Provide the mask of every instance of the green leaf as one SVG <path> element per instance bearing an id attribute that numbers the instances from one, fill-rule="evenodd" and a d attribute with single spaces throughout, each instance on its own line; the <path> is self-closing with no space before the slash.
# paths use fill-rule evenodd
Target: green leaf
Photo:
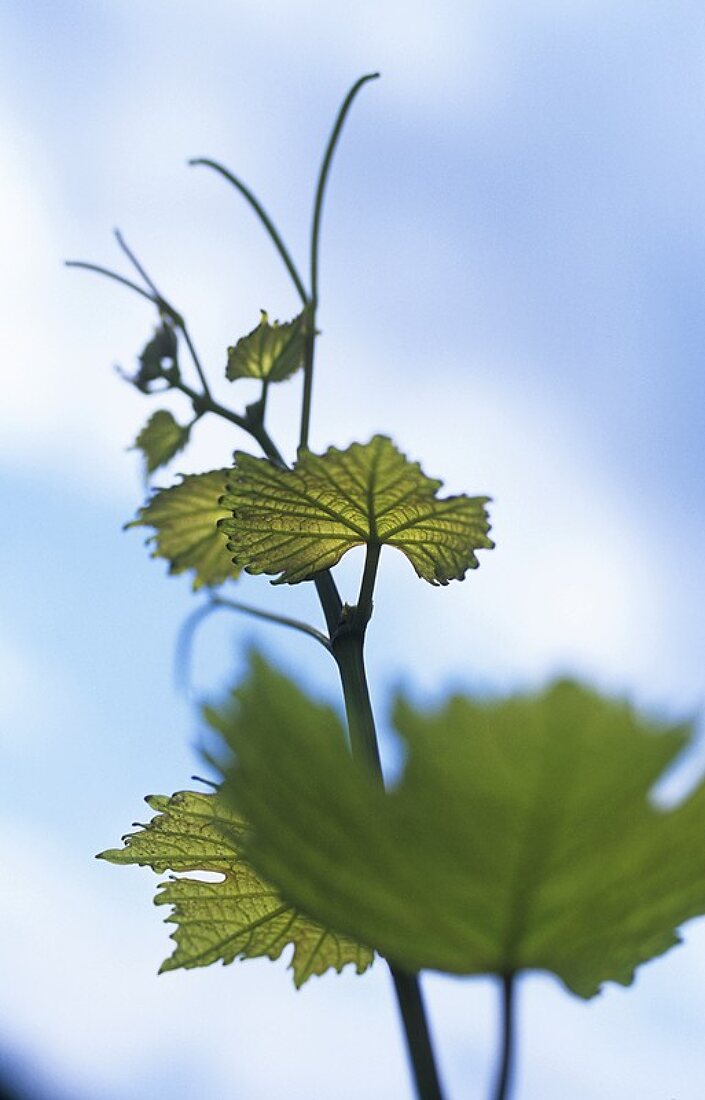
<path id="1" fill-rule="evenodd" d="M 252 332 L 240 339 L 234 347 L 229 347 L 226 371 L 227 378 L 232 381 L 240 378 L 249 377 L 278 383 L 288 378 L 303 365 L 306 339 L 306 327 L 309 315 L 306 310 L 288 323 L 269 322 L 267 311 L 261 310 L 261 322 Z"/>
<path id="2" fill-rule="evenodd" d="M 153 557 L 162 557 L 169 561 L 169 573 L 176 574 L 189 570 L 194 570 L 193 588 L 218 585 L 239 575 L 240 570 L 234 567 L 223 534 L 218 528 L 218 521 L 229 513 L 220 503 L 229 470 L 216 470 L 204 474 L 184 476 L 180 483 L 167 489 L 156 492 L 127 527 L 146 526 L 154 528 L 156 533 L 148 540 L 154 544 Z"/>
<path id="3" fill-rule="evenodd" d="M 317 708 L 299 693 L 296 707 L 288 700 L 295 687 L 257 661 L 224 734 L 237 756 L 221 791 L 251 822 L 245 851 L 255 867 L 280 889 L 283 896 L 321 922 L 369 944 L 407 971 L 429 968 L 467 975 L 542 970 L 554 973 L 578 996 L 593 996 L 605 980 L 629 985 L 636 967 L 678 943 L 677 927 L 705 911 L 705 783 L 673 810 L 655 808 L 650 789 L 689 739 L 688 730 L 648 722 L 624 703 L 610 701 L 575 683 L 559 682 L 538 694 L 488 702 L 456 697 L 440 709 L 422 713 L 403 700 L 396 705 L 395 723 L 407 750 L 405 771 L 397 787 L 386 794 L 350 759 L 342 737 L 313 720 Z"/>
<path id="4" fill-rule="evenodd" d="M 164 376 L 165 369 L 171 371 L 178 377 L 179 372 L 178 363 L 178 342 L 172 323 L 164 319 L 161 324 L 155 331 L 154 335 L 145 346 L 139 357 L 139 369 L 137 375 L 131 380 L 138 389 L 145 393 L 149 393 L 153 383 Z"/>
<path id="5" fill-rule="evenodd" d="M 463 579 L 466 570 L 479 564 L 473 550 L 492 547 L 485 507 L 489 497 L 454 496 L 440 499 L 436 495 L 442 483 L 425 476 L 417 463 L 409 462 L 386 436 L 377 435 L 367 445 L 354 444 L 344 451 L 332 447 L 322 456 L 303 450 L 293 470 L 281 469 L 266 460 L 236 451 L 236 465 L 228 479 L 228 491 L 222 502 L 234 517 L 220 522 L 236 563 L 251 573 L 282 574 L 275 583 L 296 583 L 336 564 L 346 551 L 359 544 L 395 546 L 406 555 L 419 576 L 433 584 L 446 584 L 452 579 Z"/>
<path id="6" fill-rule="evenodd" d="M 124 837 L 124 848 L 105 851 L 98 857 L 113 863 L 148 866 L 161 875 L 168 870 L 187 875 L 159 884 L 155 903 L 173 906 L 167 921 L 178 925 L 172 937 L 176 944 L 175 953 L 162 964 L 160 971 L 206 966 L 218 961 L 227 964 L 236 959 L 267 957 L 275 961 L 290 944 L 294 947 L 291 965 L 295 985 L 299 987 L 313 974 L 319 975 L 332 968 L 338 971 L 351 962 L 360 974 L 372 963 L 373 953 L 344 937 L 330 933 L 283 903 L 276 891 L 258 876 L 242 858 L 240 839 L 247 828 L 241 818 L 226 808 L 216 794 L 180 792 L 171 797 L 153 796 L 145 799 L 157 815 L 139 831 Z M 202 881 L 187 876 L 194 872 L 213 872 L 223 875 L 222 882 Z"/>
<path id="7" fill-rule="evenodd" d="M 147 473 L 150 474 L 160 467 L 167 464 L 173 457 L 185 447 L 189 440 L 190 428 L 179 425 L 169 411 L 157 410 L 151 417 L 136 439 L 134 448 L 143 451 Z"/>

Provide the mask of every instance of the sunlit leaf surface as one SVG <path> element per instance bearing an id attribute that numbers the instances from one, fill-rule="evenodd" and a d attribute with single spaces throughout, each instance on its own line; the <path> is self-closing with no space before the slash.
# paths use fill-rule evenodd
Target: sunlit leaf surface
<path id="1" fill-rule="evenodd" d="M 169 869 L 180 875 L 160 884 L 155 902 L 173 907 L 167 921 L 177 925 L 172 937 L 176 945 L 173 955 L 164 962 L 159 971 L 206 966 L 219 961 L 226 964 L 237 958 L 269 957 L 276 960 L 288 946 L 293 945 L 291 967 L 297 988 L 310 977 L 332 969 L 339 971 L 351 962 L 361 974 L 372 962 L 372 953 L 344 936 L 330 933 L 285 904 L 277 892 L 257 875 L 243 859 L 239 841 L 245 829 L 242 819 L 224 806 L 216 794 L 180 792 L 171 797 L 153 796 L 146 800 L 157 815 L 138 831 L 124 837 L 124 848 L 106 851 L 99 857 L 114 863 L 148 866 L 161 875 Z M 203 881 L 189 876 L 195 872 L 222 875 L 221 881 Z"/>
<path id="2" fill-rule="evenodd" d="M 190 433 L 189 428 L 180 426 L 170 412 L 165 410 L 157 410 L 151 417 L 136 439 L 134 448 L 142 451 L 145 459 L 146 470 L 148 474 L 165 465 L 186 446 Z"/>
<path id="3" fill-rule="evenodd" d="M 408 461 L 387 437 L 378 435 L 365 445 L 353 444 L 344 452 L 333 447 L 321 456 L 303 450 L 293 470 L 281 469 L 266 461 L 238 451 L 223 504 L 233 515 L 220 523 L 235 561 L 249 573 L 281 574 L 277 582 L 296 583 L 336 564 L 346 551 L 359 544 L 394 546 L 405 554 L 420 577 L 434 584 L 446 584 L 452 579 L 462 579 L 468 569 L 477 567 L 476 548 L 492 548 L 486 511 L 487 497 L 454 496 L 438 499 L 437 494 L 442 482 L 426 477 L 418 464 Z"/>
<path id="4" fill-rule="evenodd" d="M 169 572 L 176 574 L 189 570 L 194 572 L 193 587 L 215 586 L 239 575 L 240 570 L 234 566 L 223 534 L 217 526 L 219 520 L 230 513 L 218 503 L 222 496 L 229 470 L 217 470 L 202 474 L 185 476 L 180 483 L 170 488 L 156 492 L 127 527 L 144 526 L 153 528 L 155 533 L 149 541 L 153 544 L 153 556 L 169 560 Z"/>
<path id="5" fill-rule="evenodd" d="M 260 323 L 253 331 L 239 340 L 235 346 L 228 348 L 226 375 L 229 380 L 248 377 L 274 382 L 284 381 L 303 366 L 308 315 L 305 311 L 288 323 L 269 322 L 267 311 L 262 310 Z"/>

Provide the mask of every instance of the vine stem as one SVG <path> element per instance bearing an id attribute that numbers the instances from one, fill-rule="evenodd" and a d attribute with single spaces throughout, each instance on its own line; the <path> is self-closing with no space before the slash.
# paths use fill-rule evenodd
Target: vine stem
<path id="1" fill-rule="evenodd" d="M 300 439 L 300 448 L 306 448 L 308 444 L 313 382 L 314 352 L 316 333 L 316 316 L 318 301 L 319 242 L 324 197 L 333 157 L 346 118 L 354 100 L 360 90 L 366 83 L 379 77 L 380 73 L 370 73 L 359 78 L 350 89 L 340 108 L 327 144 L 319 173 L 314 202 L 311 234 L 310 255 L 310 318 L 305 357 Z"/>
<path id="2" fill-rule="evenodd" d="M 515 990 L 516 980 L 515 975 L 510 973 L 501 977 L 501 1002 L 502 1038 L 499 1064 L 493 1100 L 509 1100 L 514 1066 L 515 1042 Z"/>
<path id="3" fill-rule="evenodd" d="M 383 786 L 383 780 L 376 729 L 367 680 L 364 659 L 364 643 L 367 620 L 354 609 L 348 621 L 344 621 L 331 639 L 332 651 L 338 665 L 346 708 L 353 757 Z M 418 975 L 408 973 L 389 963 L 406 1039 L 407 1049 L 413 1072 L 418 1100 L 444 1100 L 437 1068 Z M 369 552 L 366 566 L 373 562 L 365 572 L 361 591 L 369 591 L 368 619 L 372 609 L 371 596 L 379 549 L 370 559 Z"/>
<path id="4" fill-rule="evenodd" d="M 222 605 L 304 631 L 323 643 L 334 655 L 339 671 L 350 732 L 352 754 L 384 785 L 378 743 L 364 661 L 364 638 L 372 610 L 372 599 L 380 549 L 379 545 L 370 545 L 368 549 L 357 607 L 350 609 L 344 606 L 332 575 L 327 570 L 316 575 L 314 581 L 330 639 L 306 624 L 235 602 L 219 601 Z M 260 219 L 285 264 L 304 304 L 311 312 L 305 359 L 300 445 L 307 448 L 316 335 L 315 316 L 318 292 L 318 247 L 324 194 L 333 154 L 350 106 L 361 87 L 380 74 L 363 75 L 351 88 L 340 109 L 323 158 L 315 198 L 311 242 L 311 297 L 307 294 L 297 270 L 275 226 L 253 193 L 234 175 L 214 161 L 199 158 L 188 163 L 209 166 L 225 177 L 242 193 Z M 99 273 L 135 291 L 165 313 L 181 331 L 202 385 L 201 394 L 180 379 L 168 378 L 169 384 L 191 399 L 198 417 L 208 411 L 240 427 L 258 442 L 266 456 L 278 467 L 286 468 L 286 462 L 259 418 L 239 414 L 215 402 L 183 318 L 159 293 L 155 285 L 117 232 L 117 241 L 147 285 L 147 290 L 121 275 L 96 264 L 68 260 L 67 266 Z M 443 1100 L 419 979 L 389 963 L 399 1007 L 419 1100 Z M 505 1100 L 500 1092 L 495 1100 Z"/>
<path id="5" fill-rule="evenodd" d="M 133 252 L 128 246 L 120 231 L 115 228 L 114 233 L 117 243 L 125 255 L 142 278 L 154 296 L 155 301 L 161 304 L 171 316 L 177 328 L 181 330 L 183 336 L 206 397 L 210 399 L 211 395 L 208 383 L 200 360 L 184 319 L 181 314 L 172 307 L 161 294 L 149 274 Z"/>
<path id="6" fill-rule="evenodd" d="M 208 158 L 193 158 L 187 162 L 189 166 L 205 166 L 211 168 L 222 176 L 237 189 L 249 204 L 264 227 L 284 263 L 304 305 L 308 303 L 308 296 L 302 280 L 291 256 L 282 238 L 271 219 L 258 199 L 242 180 L 218 162 Z"/>
<path id="7" fill-rule="evenodd" d="M 331 647 L 329 640 L 323 633 L 309 624 L 294 618 L 276 613 L 242 602 L 218 596 L 212 596 L 210 601 L 214 608 L 221 608 L 234 610 L 249 616 L 257 618 L 293 629 L 305 634 L 319 642 L 326 650 L 330 651 Z"/>
<path id="8" fill-rule="evenodd" d="M 390 967 L 408 1044 L 409 1055 L 414 1069 L 419 1097 L 423 1100 L 443 1100 L 439 1081 L 420 987 L 417 976 L 403 972 L 394 967 Z"/>

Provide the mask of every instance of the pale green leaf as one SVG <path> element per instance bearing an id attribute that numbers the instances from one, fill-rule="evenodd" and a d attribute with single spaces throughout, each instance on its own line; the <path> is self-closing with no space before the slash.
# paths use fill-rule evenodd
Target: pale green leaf
<path id="1" fill-rule="evenodd" d="M 705 782 L 676 809 L 656 809 L 649 791 L 689 738 L 686 730 L 648 722 L 626 704 L 608 700 L 571 682 L 559 682 L 536 695 L 480 702 L 458 696 L 441 709 L 424 712 L 400 701 L 394 719 L 406 747 L 406 767 L 397 787 L 386 795 L 349 757 L 342 734 L 333 735 L 313 719 L 317 708 L 300 694 L 295 708 L 289 699 L 295 688 L 258 661 L 223 732 L 237 757 L 222 791 L 250 821 L 247 855 L 287 899 L 320 921 L 369 944 L 410 972 L 424 967 L 466 975 L 541 970 L 554 973 L 576 994 L 589 998 L 607 980 L 629 985 L 636 967 L 677 943 L 679 925 L 705 912 Z"/>
<path id="2" fill-rule="evenodd" d="M 204 474 L 184 476 L 179 484 L 155 493 L 128 527 L 143 526 L 154 528 L 155 533 L 149 541 L 153 543 L 153 556 L 169 560 L 169 572 L 175 574 L 190 570 L 194 572 L 193 587 L 215 586 L 238 576 L 240 571 L 233 565 L 223 533 L 218 529 L 218 521 L 230 513 L 219 502 L 224 490 L 229 470 L 216 470 Z"/>
<path id="3" fill-rule="evenodd" d="M 299 988 L 308 978 L 331 969 L 339 971 L 351 962 L 360 974 L 372 963 L 373 953 L 345 937 L 330 933 L 282 902 L 276 891 L 257 875 L 242 857 L 240 840 L 246 828 L 241 818 L 225 807 L 217 795 L 181 791 L 170 798 L 155 795 L 146 800 L 157 815 L 148 823 L 124 838 L 124 848 L 106 851 L 98 857 L 114 863 L 148 866 L 161 875 L 169 869 L 179 875 L 159 885 L 155 903 L 173 907 L 167 921 L 177 926 L 171 937 L 177 945 L 173 954 L 162 965 L 159 971 L 206 966 L 219 961 L 226 965 L 236 959 L 267 957 L 275 961 L 290 944 L 294 947 L 291 963 L 295 985 Z M 188 876 L 196 871 L 222 874 L 222 881 L 204 881 Z"/>
<path id="4" fill-rule="evenodd" d="M 442 483 L 423 474 L 418 463 L 409 462 L 386 436 L 376 435 L 367 445 L 354 444 L 344 451 L 332 447 L 322 456 L 303 450 L 293 470 L 282 469 L 265 460 L 237 451 L 235 468 L 230 474 L 223 504 L 233 515 L 220 523 L 236 563 L 251 573 L 281 574 L 277 582 L 296 583 L 336 564 L 345 552 L 359 544 L 394 546 L 406 555 L 419 576 L 433 584 L 446 584 L 452 579 L 463 579 L 467 569 L 478 567 L 474 549 L 492 547 L 486 511 L 487 497 L 454 496 L 438 499 L 437 493 Z"/>
<path id="5" fill-rule="evenodd" d="M 187 445 L 191 428 L 179 425 L 170 412 L 165 410 L 157 410 L 151 417 L 136 439 L 134 448 L 143 452 L 148 475 L 167 463 Z"/>
<path id="6" fill-rule="evenodd" d="M 304 311 L 288 323 L 270 322 L 266 311 L 262 310 L 260 324 L 233 347 L 228 348 L 226 375 L 229 380 L 248 377 L 274 382 L 279 382 L 288 378 L 303 365 L 306 339 L 306 330 L 309 314 Z"/>

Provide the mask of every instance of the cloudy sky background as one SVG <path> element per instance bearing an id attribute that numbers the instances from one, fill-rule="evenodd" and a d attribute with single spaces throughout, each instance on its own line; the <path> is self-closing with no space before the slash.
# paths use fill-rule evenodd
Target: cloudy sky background
<path id="1" fill-rule="evenodd" d="M 451 491 L 490 492 L 497 548 L 467 582 L 439 592 L 421 584 L 401 557 L 385 554 L 369 651 L 377 711 L 384 726 L 390 691 L 401 683 L 425 699 L 455 687 L 503 690 L 571 671 L 669 716 L 695 712 L 703 698 L 705 225 L 705 16 L 699 3 L 519 0 L 366 3 L 115 0 L 26 0 L 0 5 L 0 318 L 4 348 L 0 433 L 3 515 L 0 651 L 0 1060 L 46 1100 L 222 1100 L 386 1098 L 411 1094 L 389 981 L 381 964 L 364 978 L 326 976 L 295 994 L 283 964 L 255 963 L 154 977 L 168 946 L 149 871 L 121 870 L 91 860 L 144 814 L 142 795 L 179 789 L 198 768 L 198 714 L 173 684 L 174 636 L 194 602 L 187 580 L 170 578 L 145 552 L 140 534 L 120 530 L 144 496 L 138 457 L 124 452 L 150 411 L 147 401 L 116 378 L 112 364 L 131 369 L 155 321 L 147 304 L 114 285 L 61 267 L 62 258 L 85 258 L 127 270 L 110 233 L 119 225 L 170 300 L 185 313 L 212 379 L 222 375 L 225 346 L 254 326 L 261 306 L 282 319 L 295 313 L 297 300 L 259 225 L 225 182 L 184 162 L 197 154 L 222 160 L 252 183 L 303 265 L 314 176 L 338 102 L 358 74 L 383 70 L 356 104 L 337 157 L 324 219 L 319 353 L 312 444 L 343 444 L 383 429 Z M 685 1100 L 702 1092 L 705 1009 L 705 930 L 696 922 L 687 929 L 688 944 L 642 970 L 633 990 L 610 989 L 588 1006 L 569 998 L 552 979 L 529 976 L 521 988 L 522 1033 L 517 1098 Z M 427 976 L 425 983 L 449 1099 L 485 1096 L 494 1061 L 496 996 L 492 983 Z M 326 698 L 336 698 L 335 673 L 305 640 L 222 615 L 202 628 L 194 660 L 195 695 L 213 694 L 238 675 L 252 640 Z M 220 465 L 243 439 L 207 420 L 174 472 Z M 242 596 L 318 619 L 308 587 L 283 594 L 250 577 Z M 292 450 L 287 411 L 298 399 L 298 381 L 274 395 L 273 430 Z M 668 789 L 681 790 L 705 757 L 701 742 Z M 353 597 L 358 560 L 341 572 L 342 588 Z"/>

